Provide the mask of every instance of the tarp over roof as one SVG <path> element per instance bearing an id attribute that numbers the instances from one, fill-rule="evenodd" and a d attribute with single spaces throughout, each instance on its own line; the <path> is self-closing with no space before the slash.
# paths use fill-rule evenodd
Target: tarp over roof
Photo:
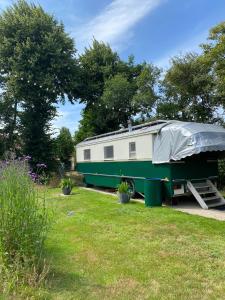
<path id="1" fill-rule="evenodd" d="M 172 121 L 163 125 L 155 137 L 153 148 L 153 157 L 152 159 L 153 163 L 157 164 L 170 162 L 172 160 L 177 161 L 181 159 L 201 152 L 214 151 L 225 151 L 225 130 L 223 127 L 215 125 L 190 122 Z"/>

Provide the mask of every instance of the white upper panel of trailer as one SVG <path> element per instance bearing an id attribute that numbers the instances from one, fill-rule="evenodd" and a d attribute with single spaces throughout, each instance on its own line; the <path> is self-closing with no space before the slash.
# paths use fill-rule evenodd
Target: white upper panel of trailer
<path id="1" fill-rule="evenodd" d="M 88 138 L 76 146 L 78 149 L 96 145 L 98 144 L 115 142 L 121 140 L 144 136 L 140 141 L 142 145 L 140 151 L 145 153 L 140 153 L 140 158 L 144 158 L 151 157 L 153 163 L 158 164 L 181 160 L 181 159 L 201 152 L 214 151 L 225 151 L 225 129 L 220 126 L 208 124 L 189 122 L 157 120 L 153 122 L 141 125 L 133 126 L 131 131 L 128 128 L 101 135 Z M 153 145 L 144 142 L 145 136 L 154 134 Z M 124 144 L 122 143 L 117 157 L 116 155 L 115 160 L 117 160 L 123 151 Z M 95 150 L 99 153 L 99 148 Z M 124 159 L 127 154 L 124 153 Z M 149 150 L 145 149 L 149 147 Z"/>

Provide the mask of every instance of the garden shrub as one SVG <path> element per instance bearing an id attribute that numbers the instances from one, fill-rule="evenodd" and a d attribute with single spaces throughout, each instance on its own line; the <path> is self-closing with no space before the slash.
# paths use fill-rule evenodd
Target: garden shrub
<path id="1" fill-rule="evenodd" d="M 30 175 L 28 164 L 26 160 L 13 160 L 0 163 L 0 248 L 2 276 L 16 278 L 16 281 L 34 285 L 34 282 L 39 282 L 46 270 L 43 257 L 44 245 L 49 225 L 49 216 L 46 209 L 45 198 L 44 193 L 36 187 Z"/>
<path id="2" fill-rule="evenodd" d="M 225 159 L 221 159 L 219 160 L 218 161 L 218 169 L 219 175 L 218 182 L 219 188 L 224 188 L 225 186 Z"/>

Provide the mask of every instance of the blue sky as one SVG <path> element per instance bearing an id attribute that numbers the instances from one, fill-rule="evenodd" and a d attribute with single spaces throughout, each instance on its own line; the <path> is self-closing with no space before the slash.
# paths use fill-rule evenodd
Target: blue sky
<path id="1" fill-rule="evenodd" d="M 57 19 L 65 24 L 65 30 L 74 38 L 78 53 L 82 53 L 84 47 L 90 45 L 93 36 L 97 39 L 109 43 L 113 49 L 117 51 L 122 58 L 126 59 L 128 55 L 133 54 L 137 62 L 145 61 L 153 63 L 163 68 L 169 67 L 169 61 L 172 56 L 190 51 L 200 52 L 199 44 L 206 41 L 209 29 L 218 23 L 225 20 L 225 0 L 62 0 L 34 0 L 33 2 L 41 4 L 45 10 L 54 15 Z M 67 104 L 64 106 L 59 105 L 59 117 L 53 122 L 56 129 L 64 126 L 69 127 L 72 133 L 77 129 L 82 105 L 78 104 L 73 105 Z M 8 0 L 0 0 L 0 9 L 3 9 L 14 1 Z"/>

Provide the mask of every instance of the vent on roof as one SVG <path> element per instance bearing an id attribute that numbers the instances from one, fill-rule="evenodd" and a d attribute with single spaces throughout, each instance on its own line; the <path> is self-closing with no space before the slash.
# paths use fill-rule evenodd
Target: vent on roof
<path id="1" fill-rule="evenodd" d="M 131 132 L 132 130 L 132 123 L 130 119 L 128 121 L 128 131 Z"/>

